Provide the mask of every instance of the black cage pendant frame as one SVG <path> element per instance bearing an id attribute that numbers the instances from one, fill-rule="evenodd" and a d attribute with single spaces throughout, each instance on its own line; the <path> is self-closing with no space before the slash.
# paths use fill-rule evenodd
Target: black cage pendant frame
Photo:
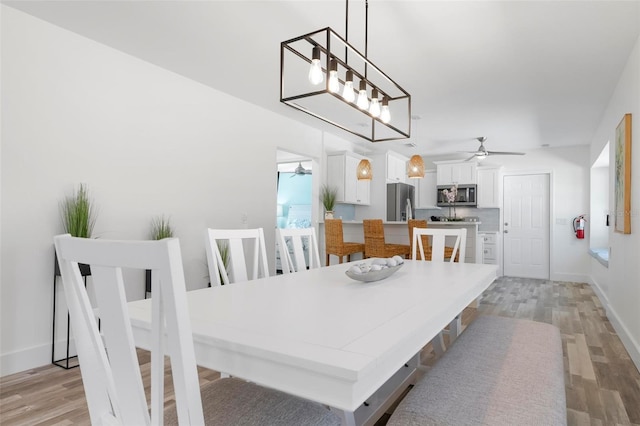
<path id="1" fill-rule="evenodd" d="M 280 85 L 280 101 L 285 104 L 315 117 L 371 142 L 378 142 L 410 138 L 411 131 L 411 95 L 344 39 L 329 27 L 285 41 L 281 42 Z M 391 117 L 386 123 L 380 116 L 375 116 L 367 109 L 363 109 L 357 106 L 356 100 L 350 101 L 344 98 L 346 77 L 353 75 L 353 97 L 358 98 L 359 89 L 364 85 L 368 104 L 375 97 L 380 105 L 387 107 Z M 321 83 L 315 85 L 309 81 L 308 74 L 312 63 L 314 47 L 320 49 L 320 62 L 323 78 Z M 330 74 L 337 76 L 339 91 L 333 92 L 330 88 Z M 336 87 L 335 76 L 332 87 Z"/>

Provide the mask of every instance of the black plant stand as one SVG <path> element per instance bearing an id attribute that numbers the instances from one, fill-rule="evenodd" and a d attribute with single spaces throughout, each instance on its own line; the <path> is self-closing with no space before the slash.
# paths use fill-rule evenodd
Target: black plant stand
<path id="1" fill-rule="evenodd" d="M 66 357 L 55 360 L 56 328 L 56 308 L 57 278 L 61 276 L 56 255 L 54 266 L 53 289 L 53 331 L 52 336 L 52 364 L 56 365 L 62 368 L 67 369 L 78 367 L 77 356 L 70 356 L 70 318 L 67 310 L 67 320 Z M 87 276 L 91 275 L 90 266 L 85 264 L 79 264 L 80 273 L 84 280 L 85 288 L 87 284 Z M 74 364 L 70 364 L 71 360 L 75 360 Z"/>
<path id="2" fill-rule="evenodd" d="M 147 299 L 149 295 L 150 295 L 152 290 L 151 277 L 151 270 L 146 270 L 145 273 L 145 299 Z"/>

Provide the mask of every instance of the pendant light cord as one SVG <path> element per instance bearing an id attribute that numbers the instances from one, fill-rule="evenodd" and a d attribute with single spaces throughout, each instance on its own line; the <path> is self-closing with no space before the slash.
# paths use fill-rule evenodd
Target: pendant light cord
<path id="1" fill-rule="evenodd" d="M 368 0 L 365 0 L 365 58 L 368 58 Z M 365 80 L 367 77 L 367 64 L 365 61 Z"/>
<path id="2" fill-rule="evenodd" d="M 345 39 L 347 43 L 345 46 L 345 64 L 348 64 L 348 46 L 347 48 L 348 42 L 348 26 L 349 6 L 349 2 L 350 1 L 346 0 L 345 22 Z"/>

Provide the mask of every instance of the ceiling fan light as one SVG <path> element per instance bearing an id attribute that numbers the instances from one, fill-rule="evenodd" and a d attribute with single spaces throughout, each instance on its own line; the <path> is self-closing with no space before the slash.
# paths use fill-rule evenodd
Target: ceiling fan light
<path id="1" fill-rule="evenodd" d="M 372 172 L 371 163 L 366 159 L 362 159 L 359 163 L 356 170 L 357 179 L 360 180 L 371 180 L 372 178 Z"/>
<path id="2" fill-rule="evenodd" d="M 408 163 L 407 172 L 409 178 L 424 178 L 425 172 L 425 166 L 423 158 L 419 155 L 413 155 L 410 159 Z"/>

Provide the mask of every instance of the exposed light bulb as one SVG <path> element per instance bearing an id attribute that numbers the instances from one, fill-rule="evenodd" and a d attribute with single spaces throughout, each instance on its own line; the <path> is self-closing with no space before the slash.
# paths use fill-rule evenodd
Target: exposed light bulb
<path id="1" fill-rule="evenodd" d="M 355 94 L 353 88 L 353 72 L 349 69 L 346 73 L 345 82 L 343 93 L 343 98 L 348 102 L 352 103 L 355 99 Z"/>
<path id="2" fill-rule="evenodd" d="M 388 97 L 384 96 L 382 101 L 382 105 L 380 114 L 380 118 L 383 123 L 389 123 L 391 119 L 390 111 L 388 105 Z"/>
<path id="3" fill-rule="evenodd" d="M 312 51 L 312 60 L 308 76 L 309 81 L 314 85 L 317 85 L 323 82 L 323 73 L 322 68 L 320 62 L 320 48 L 317 46 L 315 46 Z"/>
<path id="4" fill-rule="evenodd" d="M 367 110 L 369 106 L 369 103 L 366 91 L 366 83 L 363 79 L 360 82 L 358 99 L 356 104 L 360 109 Z"/>
<path id="5" fill-rule="evenodd" d="M 374 88 L 373 90 L 372 88 L 372 96 L 370 105 L 369 112 L 373 117 L 379 117 L 381 113 L 380 105 L 378 97 L 378 90 Z"/>
<path id="6" fill-rule="evenodd" d="M 338 93 L 340 88 L 337 70 L 337 62 L 334 58 L 330 60 L 329 75 L 329 91 L 333 93 Z"/>

